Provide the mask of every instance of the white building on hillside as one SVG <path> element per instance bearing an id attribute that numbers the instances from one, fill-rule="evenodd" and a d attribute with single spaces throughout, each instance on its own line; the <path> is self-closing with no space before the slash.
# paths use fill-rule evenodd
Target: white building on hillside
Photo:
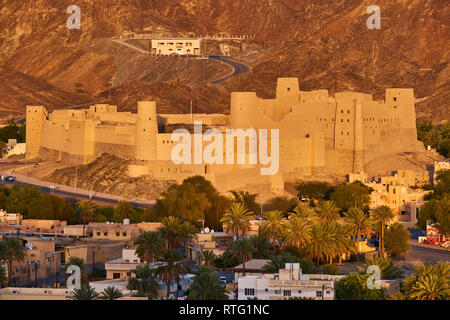
<path id="1" fill-rule="evenodd" d="M 334 286 L 336 281 L 345 276 L 339 275 L 302 274 L 299 263 L 286 263 L 285 269 L 280 269 L 278 273 L 274 274 L 252 275 L 238 278 L 238 300 L 246 300 L 256 298 L 260 300 L 283 300 L 291 298 L 303 298 L 317 300 L 334 300 L 335 295 Z"/>
<path id="2" fill-rule="evenodd" d="M 164 39 L 166 40 L 160 39 L 162 40 L 152 40 L 152 53 L 157 54 L 161 54 L 170 55 L 174 54 L 183 55 L 200 55 L 201 49 L 201 40 L 197 39 Z"/>

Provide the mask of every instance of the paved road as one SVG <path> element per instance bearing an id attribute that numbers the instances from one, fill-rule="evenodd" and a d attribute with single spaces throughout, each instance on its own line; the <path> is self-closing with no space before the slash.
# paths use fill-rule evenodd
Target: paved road
<path id="1" fill-rule="evenodd" d="M 119 196 L 103 193 L 95 192 L 53 183 L 52 182 L 44 181 L 33 178 L 18 174 L 12 174 L 12 175 L 16 177 L 16 182 L 12 183 L 10 182 L 2 181 L 0 182 L 6 185 L 12 185 L 19 184 L 24 186 L 31 185 L 36 187 L 48 194 L 54 194 L 77 198 L 78 199 L 86 200 L 90 199 L 111 204 L 115 204 L 119 201 L 124 200 L 130 202 L 134 206 L 140 208 L 146 208 L 155 205 L 156 201 L 152 200 L 130 200 Z M 11 174 L 0 173 L 3 177 Z"/>
<path id="2" fill-rule="evenodd" d="M 230 66 L 232 70 L 230 73 L 218 79 L 213 80 L 208 83 L 214 84 L 218 84 L 226 80 L 231 77 L 241 74 L 247 73 L 251 68 L 247 65 L 243 63 L 236 61 L 226 57 L 220 56 L 212 56 L 190 55 L 181 55 L 175 54 L 173 55 L 155 54 L 133 45 L 123 40 L 119 39 L 114 39 L 110 41 L 125 46 L 138 52 L 142 54 L 147 54 L 153 56 L 163 56 L 177 58 L 200 59 L 209 59 L 224 63 Z"/>
<path id="3" fill-rule="evenodd" d="M 449 261 L 450 261 L 450 251 L 439 250 L 428 248 L 419 247 L 415 246 L 411 246 L 411 248 L 409 252 L 408 252 L 406 256 L 406 260 L 420 260 L 426 262 Z"/>

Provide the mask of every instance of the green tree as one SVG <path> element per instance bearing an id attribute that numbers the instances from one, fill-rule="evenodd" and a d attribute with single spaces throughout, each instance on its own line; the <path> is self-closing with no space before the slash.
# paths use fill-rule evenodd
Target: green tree
<path id="1" fill-rule="evenodd" d="M 369 289 L 367 286 L 367 281 L 370 275 L 366 274 L 350 273 L 350 274 L 336 282 L 335 287 L 335 295 L 337 300 L 384 300 L 384 289 Z"/>
<path id="2" fill-rule="evenodd" d="M 276 197 L 271 199 L 264 204 L 264 209 L 266 212 L 269 211 L 274 211 L 278 210 L 282 212 L 283 216 L 287 216 L 289 212 L 293 211 L 296 205 L 297 205 L 297 201 L 296 198 L 278 197 Z"/>
<path id="3" fill-rule="evenodd" d="M 70 295 L 69 299 L 74 300 L 98 300 L 99 296 L 99 294 L 90 285 L 84 286 L 84 285 L 79 289 L 74 289 L 71 296 Z"/>
<path id="4" fill-rule="evenodd" d="M 336 244 L 333 238 L 329 232 L 325 229 L 323 225 L 314 225 L 312 227 L 310 240 L 305 248 L 305 252 L 307 253 L 309 258 L 316 260 L 317 266 L 321 261 L 326 261 L 328 257 L 333 256 L 337 254 Z"/>
<path id="5" fill-rule="evenodd" d="M 121 291 L 113 287 L 109 286 L 101 292 L 101 294 L 99 298 L 101 300 L 116 300 L 122 297 L 123 295 Z"/>
<path id="6" fill-rule="evenodd" d="M 76 212 L 72 205 L 62 198 L 54 195 L 43 195 L 29 204 L 29 217 L 32 218 L 37 219 L 58 220 L 67 221 L 68 224 L 72 224 L 77 222 L 78 220 Z"/>
<path id="7" fill-rule="evenodd" d="M 170 216 L 163 219 L 162 218 L 162 222 L 163 226 L 157 230 L 161 234 L 162 238 L 166 240 L 167 248 L 170 249 L 177 248 L 179 245 L 181 240 L 180 237 L 180 228 L 182 224 L 182 220 L 178 217 Z"/>
<path id="8" fill-rule="evenodd" d="M 20 240 L 7 238 L 8 239 L 0 240 L 0 260 L 4 260 L 8 265 L 8 285 L 12 284 L 11 283 L 11 275 L 12 265 L 13 261 L 22 261 L 25 257 L 26 253 L 24 252 L 26 251 L 25 247 Z"/>
<path id="9" fill-rule="evenodd" d="M 125 201 L 119 201 L 114 208 L 114 213 L 113 215 L 115 222 L 121 222 L 125 219 L 130 219 L 131 221 L 136 214 L 136 210 L 135 209 L 129 202 Z"/>
<path id="10" fill-rule="evenodd" d="M 329 184 L 325 182 L 320 182 L 316 181 L 308 182 L 298 181 L 296 187 L 298 193 L 298 197 L 301 198 L 306 197 L 304 198 L 315 199 L 329 200 L 331 195 L 334 191 L 334 187 Z"/>
<path id="11" fill-rule="evenodd" d="M 325 223 L 327 223 L 337 221 L 340 217 L 339 212 L 339 208 L 337 208 L 335 203 L 332 201 L 320 201 L 319 204 L 318 208 L 316 210 L 320 222 Z"/>
<path id="12" fill-rule="evenodd" d="M 234 191 L 230 191 L 233 197 L 233 201 L 241 204 L 245 206 L 249 211 L 254 213 L 255 214 L 259 213 L 261 209 L 259 205 L 256 202 L 256 198 L 259 194 L 250 194 L 249 192 L 245 191 L 240 191 L 238 192 Z"/>
<path id="13" fill-rule="evenodd" d="M 95 205 L 90 201 L 79 201 L 76 203 L 76 207 L 80 223 L 82 223 L 83 227 L 83 236 L 85 236 L 85 227 L 88 223 L 94 219 L 95 215 Z"/>
<path id="14" fill-rule="evenodd" d="M 309 222 L 312 223 L 316 221 L 317 219 L 317 215 L 315 211 L 307 205 L 302 203 L 298 203 L 294 209 L 293 212 L 290 213 L 290 217 L 293 218 L 295 217 Z"/>
<path id="15" fill-rule="evenodd" d="M 40 199 L 43 195 L 41 191 L 37 187 L 27 186 L 24 187 L 18 184 L 16 184 L 10 189 L 8 197 L 6 201 L 6 207 L 5 209 L 9 212 L 21 213 L 26 219 L 30 218 L 29 207 L 30 209 L 30 204 L 36 200 Z"/>
<path id="16" fill-rule="evenodd" d="M 419 211 L 417 225 L 422 230 L 426 229 L 426 224 L 429 219 L 441 232 L 447 236 L 450 236 L 450 194 L 446 194 L 440 199 L 432 199 L 425 204 Z"/>
<path id="17" fill-rule="evenodd" d="M 180 241 L 184 243 L 185 253 L 185 257 L 188 258 L 188 247 L 189 242 L 193 240 L 198 238 L 197 234 L 199 233 L 199 229 L 195 225 L 188 221 L 184 221 L 180 226 L 178 232 Z"/>
<path id="18" fill-rule="evenodd" d="M 128 279 L 128 283 L 127 288 L 129 290 L 136 290 L 137 292 L 136 296 L 144 297 L 148 297 L 150 299 L 155 299 L 158 295 L 158 291 L 160 287 L 158 282 L 156 278 L 155 270 L 150 268 L 148 264 L 144 265 L 140 265 L 136 267 L 136 269 L 130 271 L 136 275 Z"/>
<path id="19" fill-rule="evenodd" d="M 380 247 L 381 251 L 381 256 L 384 257 L 384 232 L 386 225 L 390 223 L 394 218 L 394 214 L 391 209 L 387 206 L 383 205 L 378 207 L 373 211 L 372 216 L 373 221 L 377 223 L 380 223 L 381 227 L 381 237 L 380 241 L 381 243 Z"/>
<path id="20" fill-rule="evenodd" d="M 331 265 L 333 264 L 333 258 L 337 256 L 340 264 L 342 261 L 342 257 L 344 254 L 357 252 L 354 243 L 348 235 L 349 233 L 349 229 L 336 222 L 330 222 L 323 225 L 324 230 L 328 235 L 332 244 L 333 250 L 328 258 Z"/>
<path id="21" fill-rule="evenodd" d="M 410 247 L 409 241 L 410 239 L 410 232 L 402 223 L 394 222 L 385 233 L 385 239 L 386 249 L 389 255 L 393 257 L 397 257 L 403 255 L 409 251 Z"/>
<path id="22" fill-rule="evenodd" d="M 0 287 L 5 286 L 7 284 L 8 280 L 7 271 L 6 273 L 6 268 L 2 265 L 0 265 Z"/>
<path id="23" fill-rule="evenodd" d="M 189 294 L 187 298 L 189 300 L 228 300 L 228 296 L 226 295 L 226 291 L 224 287 L 220 285 L 220 280 L 218 275 L 214 274 L 213 270 L 206 268 L 202 268 L 198 274 L 194 277 L 193 282 L 190 288 Z"/>
<path id="24" fill-rule="evenodd" d="M 231 231 L 235 235 L 237 239 L 249 229 L 250 225 L 250 220 L 253 216 L 253 212 L 249 212 L 247 208 L 244 204 L 237 202 L 233 202 L 230 206 L 226 211 L 221 220 L 224 226 L 224 229 Z"/>
<path id="25" fill-rule="evenodd" d="M 217 257 L 212 250 L 202 250 L 200 254 L 200 259 L 201 265 L 206 267 L 213 268 L 215 267 L 215 262 L 217 258 Z"/>
<path id="26" fill-rule="evenodd" d="M 146 261 L 147 264 L 154 263 L 160 258 L 163 253 L 164 249 L 164 241 L 161 237 L 159 232 L 144 232 L 133 242 L 136 247 L 136 254 L 142 261 Z"/>
<path id="27" fill-rule="evenodd" d="M 275 249 L 276 242 L 285 234 L 286 225 L 287 221 L 284 217 L 283 212 L 278 210 L 274 210 L 272 211 L 266 211 L 264 214 L 264 222 L 260 226 L 259 230 L 260 234 L 269 238 L 272 242 Z"/>
<path id="28" fill-rule="evenodd" d="M 283 242 L 283 246 L 295 246 L 299 248 L 309 243 L 311 239 L 312 226 L 309 220 L 301 218 L 297 216 L 295 216 L 289 220 L 288 219 L 287 225 L 284 243 Z"/>
<path id="29" fill-rule="evenodd" d="M 349 183 L 338 186 L 335 191 L 330 198 L 336 203 L 336 205 L 344 211 L 346 211 L 353 207 L 363 208 L 369 205 L 370 201 L 370 197 L 371 189 L 359 182 L 352 182 L 354 183 Z"/>
<path id="30" fill-rule="evenodd" d="M 185 266 L 186 261 L 182 257 L 178 250 L 167 250 L 163 256 L 163 260 L 157 268 L 156 273 L 160 279 L 166 284 L 167 290 L 166 297 L 169 298 L 171 286 L 175 283 L 177 284 L 177 292 L 178 290 L 178 286 L 182 276 L 187 275 L 187 270 Z"/>
<path id="31" fill-rule="evenodd" d="M 361 273 L 366 273 L 368 267 L 372 265 L 376 265 L 376 266 L 380 267 L 381 275 L 381 279 L 385 280 L 389 280 L 401 278 L 403 277 L 403 271 L 395 266 L 392 259 L 379 257 L 368 261 L 367 260 L 363 268 L 359 268 Z"/>
<path id="32" fill-rule="evenodd" d="M 246 273 L 245 268 L 245 263 L 253 258 L 253 254 L 255 250 L 255 249 L 251 243 L 248 239 L 243 238 L 233 243 L 232 248 L 232 252 L 233 252 L 232 256 L 238 260 L 243 266 L 243 275 L 244 277 Z"/>
<path id="33" fill-rule="evenodd" d="M 317 270 L 314 264 L 311 260 L 298 257 L 291 254 L 287 252 L 279 252 L 281 253 L 275 254 L 271 257 L 270 261 L 266 263 L 263 267 L 264 273 L 268 273 L 272 274 L 274 273 L 278 273 L 280 269 L 284 269 L 286 263 L 299 263 L 302 270 L 302 273 L 307 274 L 314 274 Z"/>
<path id="34" fill-rule="evenodd" d="M 344 215 L 344 219 L 346 223 L 350 233 L 351 233 L 355 241 L 358 252 L 360 254 L 360 249 L 359 242 L 361 238 L 361 234 L 367 237 L 369 233 L 372 229 L 372 221 L 370 215 L 365 213 L 364 211 L 358 208 L 350 208 L 346 214 Z"/>
<path id="35" fill-rule="evenodd" d="M 409 300 L 450 300 L 450 264 L 447 262 L 438 262 L 438 263 L 427 265 L 419 265 L 416 269 L 415 273 L 403 282 L 404 286 L 403 287 L 406 295 Z"/>
<path id="36" fill-rule="evenodd" d="M 179 217 L 185 220 L 195 223 L 205 218 L 205 214 L 211 208 L 211 204 L 205 194 L 197 192 L 195 186 L 189 183 L 186 183 L 181 185 L 172 184 L 166 192 L 162 193 L 156 204 L 156 212 L 161 216 L 172 216 Z"/>
<path id="37" fill-rule="evenodd" d="M 251 245 L 253 246 L 254 250 L 252 255 L 254 259 L 265 259 L 269 257 L 270 257 L 271 251 L 270 253 L 271 247 L 271 245 L 268 239 L 264 236 L 252 236 L 247 238 Z"/>

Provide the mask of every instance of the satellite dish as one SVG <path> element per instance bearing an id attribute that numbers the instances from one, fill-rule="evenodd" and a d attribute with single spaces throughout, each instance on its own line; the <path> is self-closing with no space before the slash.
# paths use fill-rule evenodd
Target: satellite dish
<path id="1" fill-rule="evenodd" d="M 26 242 L 25 247 L 30 250 L 33 249 L 33 245 L 31 243 L 27 243 Z"/>
<path id="2" fill-rule="evenodd" d="M 210 233 L 214 234 L 216 232 L 213 230 L 212 229 Z"/>
<path id="3" fill-rule="evenodd" d="M 207 227 L 204 229 L 205 233 L 210 233 L 210 229 Z"/>

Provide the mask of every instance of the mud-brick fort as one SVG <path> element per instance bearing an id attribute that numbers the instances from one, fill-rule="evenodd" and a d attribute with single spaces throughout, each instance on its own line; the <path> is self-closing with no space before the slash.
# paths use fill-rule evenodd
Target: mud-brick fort
<path id="1" fill-rule="evenodd" d="M 299 91 L 298 78 L 279 78 L 275 99 L 259 99 L 255 92 L 232 92 L 230 115 L 218 114 L 194 114 L 192 119 L 190 114 L 156 114 L 156 102 L 139 102 L 137 114 L 126 112 L 117 112 L 117 107 L 109 105 L 95 105 L 83 110 L 55 110 L 49 114 L 43 106 L 28 106 L 26 111 L 27 131 L 27 158 L 51 159 L 79 163 L 89 163 L 106 152 L 130 160 L 128 175 L 132 177 L 150 175 L 157 179 L 181 181 L 191 175 L 204 175 L 221 191 L 259 186 L 273 192 L 283 191 L 284 181 L 315 175 L 345 175 L 364 171 L 364 165 L 372 160 L 380 159 L 389 154 L 404 152 L 419 152 L 425 149 L 417 139 L 413 89 L 386 89 L 385 101 L 374 101 L 369 94 L 350 92 L 336 93 L 334 97 L 329 95 L 327 90 Z M 192 121 L 202 121 L 204 127 L 219 129 L 224 135 L 227 129 L 279 129 L 279 173 L 273 176 L 261 176 L 260 165 L 198 165 L 176 165 L 171 158 L 172 149 L 176 144 L 170 139 L 173 128 L 187 128 L 192 132 Z M 203 142 L 203 149 L 209 144 Z"/>

